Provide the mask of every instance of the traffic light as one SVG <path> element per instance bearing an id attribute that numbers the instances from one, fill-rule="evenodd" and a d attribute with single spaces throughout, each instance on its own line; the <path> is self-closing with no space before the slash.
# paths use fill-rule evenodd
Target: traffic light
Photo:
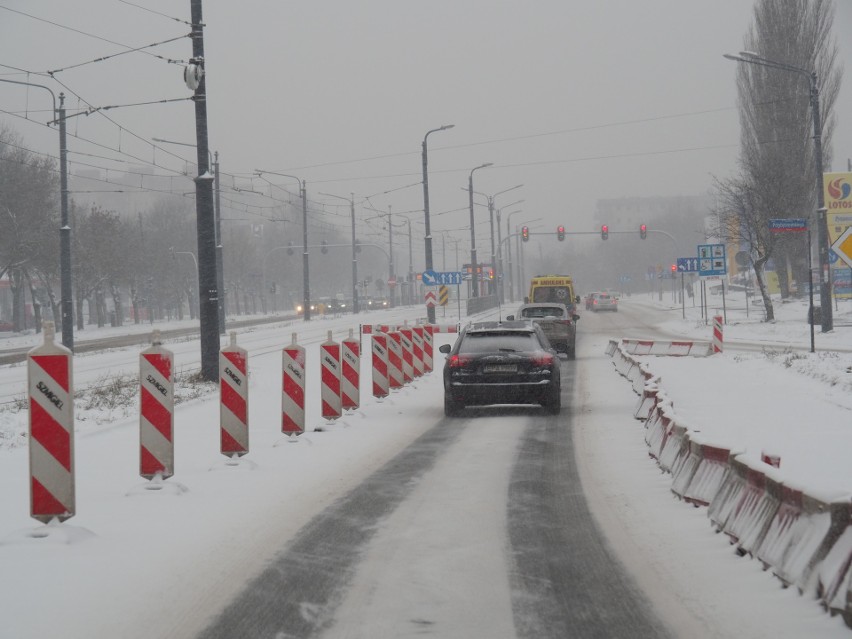
<path id="1" fill-rule="evenodd" d="M 490 280 L 493 280 L 494 278 L 494 272 L 493 268 L 489 268 L 489 272 L 488 275 Z"/>
<path id="2" fill-rule="evenodd" d="M 324 254 L 327 254 L 328 250 L 327 242 L 326 240 L 322 240 L 321 252 Z"/>
<path id="3" fill-rule="evenodd" d="M 523 226 L 522 229 L 522 240 L 525 242 L 529 241 L 529 230 L 527 226 Z"/>
<path id="4" fill-rule="evenodd" d="M 677 268 L 676 264 L 671 264 L 671 267 L 670 267 L 672 274 L 676 273 L 677 269 Z"/>
<path id="5" fill-rule="evenodd" d="M 558 241 L 564 241 L 565 237 L 565 229 L 563 225 L 559 225 L 557 228 L 557 237 Z"/>
<path id="6" fill-rule="evenodd" d="M 601 236 L 602 240 L 607 240 L 608 238 L 608 226 L 606 225 L 602 225 L 601 228 Z"/>
<path id="7" fill-rule="evenodd" d="M 645 224 L 641 224 L 640 227 L 640 238 L 644 240 L 647 236 L 647 227 Z"/>

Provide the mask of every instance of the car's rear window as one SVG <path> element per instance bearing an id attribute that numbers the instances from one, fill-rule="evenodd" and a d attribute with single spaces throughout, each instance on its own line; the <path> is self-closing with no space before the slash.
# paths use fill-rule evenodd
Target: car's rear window
<path id="1" fill-rule="evenodd" d="M 522 309 L 521 316 L 525 318 L 545 318 L 547 317 L 562 318 L 565 312 L 564 307 L 560 306 L 555 306 L 553 307 L 537 307 Z"/>
<path id="2" fill-rule="evenodd" d="M 523 352 L 531 352 L 541 348 L 538 338 L 534 333 L 524 332 L 515 332 L 511 333 L 503 332 L 477 332 L 465 335 L 460 345 L 458 353 L 472 353 L 497 352 L 501 350 Z"/>

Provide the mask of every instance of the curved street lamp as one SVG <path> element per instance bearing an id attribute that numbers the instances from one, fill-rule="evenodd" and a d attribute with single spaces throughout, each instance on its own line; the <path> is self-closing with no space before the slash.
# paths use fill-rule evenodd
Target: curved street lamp
<path id="1" fill-rule="evenodd" d="M 799 74 L 808 79 L 810 86 L 810 101 L 812 118 L 817 187 L 817 216 L 820 274 L 821 329 L 824 333 L 833 330 L 833 314 L 831 302 L 831 286 L 828 253 L 829 248 L 826 209 L 824 204 L 823 165 L 823 157 L 821 134 L 822 129 L 819 102 L 819 90 L 817 73 L 814 71 L 762 57 L 751 51 L 741 51 L 739 55 L 723 54 L 725 58 L 733 61 L 763 66 Z"/>
<path id="2" fill-rule="evenodd" d="M 473 284 L 472 289 L 472 297 L 479 297 L 479 277 L 477 271 L 478 266 L 475 239 L 475 226 L 473 200 L 473 174 L 476 170 L 492 166 L 494 163 L 485 163 L 470 170 L 469 177 L 469 186 L 468 184 L 469 200 L 470 230 L 471 238 L 471 256 L 472 280 Z"/>
<path id="3" fill-rule="evenodd" d="M 455 124 L 450 124 L 428 131 L 425 135 L 422 144 L 422 164 L 424 199 L 425 241 L 425 269 L 429 270 L 433 269 L 432 241 L 430 221 L 428 183 L 427 157 L 427 138 L 432 133 L 446 130 L 454 128 Z M 430 324 L 435 323 L 435 308 L 428 305 L 427 310 L 428 321 Z"/>
<path id="4" fill-rule="evenodd" d="M 59 94 L 59 107 L 56 106 L 56 97 L 53 91 L 49 87 L 39 84 L 6 79 L 0 79 L 1 82 L 41 88 L 51 93 L 53 104 L 53 109 L 59 128 L 60 190 L 60 309 L 62 344 L 73 352 L 74 348 L 74 336 L 72 290 L 71 241 L 71 228 L 69 223 L 68 202 L 66 123 L 66 117 L 64 105 L 64 93 Z"/>

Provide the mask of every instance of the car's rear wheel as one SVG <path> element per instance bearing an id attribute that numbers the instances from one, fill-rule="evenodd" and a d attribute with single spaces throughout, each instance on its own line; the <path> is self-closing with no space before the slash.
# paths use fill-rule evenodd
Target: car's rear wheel
<path id="1" fill-rule="evenodd" d="M 446 416 L 449 417 L 457 416 L 464 408 L 464 403 L 454 400 L 450 394 L 445 392 L 444 401 L 444 411 Z"/>
<path id="2" fill-rule="evenodd" d="M 542 406 L 547 414 L 559 414 L 561 407 L 561 395 L 559 386 L 555 384 L 551 384 L 548 390 L 547 394 L 542 403 Z"/>

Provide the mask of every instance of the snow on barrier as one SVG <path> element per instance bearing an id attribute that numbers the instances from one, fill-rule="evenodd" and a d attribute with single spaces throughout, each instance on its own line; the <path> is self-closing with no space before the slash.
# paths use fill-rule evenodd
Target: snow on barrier
<path id="1" fill-rule="evenodd" d="M 54 519 L 64 521 L 75 515 L 76 507 L 74 453 L 74 436 L 72 354 L 70 350 L 55 342 L 55 330 L 52 322 L 44 322 L 44 344 L 32 349 L 28 352 L 29 442 L 30 484 L 30 516 L 44 524 Z"/>
<path id="2" fill-rule="evenodd" d="M 729 449 L 704 443 L 700 443 L 690 438 L 689 445 L 689 451 L 686 458 L 673 475 L 671 491 L 687 502 L 697 506 L 708 506 L 718 491 L 724 479 L 730 453 Z"/>
<path id="3" fill-rule="evenodd" d="M 161 346 L 160 330 L 154 330 L 152 336 L 152 346 L 140 353 L 140 475 L 149 480 L 170 478 L 174 473 L 174 441 L 173 436 L 174 414 L 174 357 L 172 352 Z"/>
<path id="4" fill-rule="evenodd" d="M 353 337 L 354 330 L 350 329 L 348 338 L 344 339 L 341 343 L 341 405 L 343 410 L 353 410 L 359 408 L 360 404 L 360 342 Z"/>
<path id="5" fill-rule="evenodd" d="M 373 396 L 380 399 L 388 396 L 390 387 L 389 377 L 388 350 L 388 342 L 391 338 L 386 334 L 373 334 L 371 338 L 372 368 Z"/>
<path id="6" fill-rule="evenodd" d="M 639 387 L 634 379 L 637 362 L 621 342 L 611 340 L 607 348 L 617 372 L 634 381 L 634 390 L 641 396 L 634 417 L 640 418 L 647 409 L 645 424 L 649 454 L 656 459 L 660 468 L 672 473 L 672 492 L 696 506 L 708 505 L 708 516 L 717 530 L 726 533 L 741 555 L 755 557 L 785 584 L 796 586 L 800 593 L 816 596 L 830 613 L 842 615 L 847 625 L 852 627 L 852 499 L 849 495 L 817 496 L 783 483 L 778 457 L 761 451 L 761 459 L 695 440 L 686 426 L 678 423 L 670 402 L 663 392 L 661 378 L 652 376 L 646 364 L 641 364 L 644 383 Z"/>
<path id="7" fill-rule="evenodd" d="M 292 332 L 292 343 L 282 349 L 282 433 L 292 437 L 302 434 L 305 429 L 305 409 L 306 357 L 304 347 L 297 344 L 297 334 Z"/>
<path id="8" fill-rule="evenodd" d="M 704 356 L 709 353 L 710 345 L 707 341 L 691 340 L 658 340 L 622 339 L 619 344 L 626 353 L 633 355 L 691 356 Z"/>
<path id="9" fill-rule="evenodd" d="M 248 408 L 248 382 L 247 351 L 237 345 L 236 332 L 230 332 L 230 345 L 221 349 L 219 360 L 220 412 L 220 454 L 230 457 L 239 457 L 249 453 Z"/>
<path id="10" fill-rule="evenodd" d="M 321 416 L 331 422 L 342 416 L 340 366 L 340 344 L 332 340 L 332 331 L 328 331 L 327 341 L 320 344 L 321 382 Z"/>

